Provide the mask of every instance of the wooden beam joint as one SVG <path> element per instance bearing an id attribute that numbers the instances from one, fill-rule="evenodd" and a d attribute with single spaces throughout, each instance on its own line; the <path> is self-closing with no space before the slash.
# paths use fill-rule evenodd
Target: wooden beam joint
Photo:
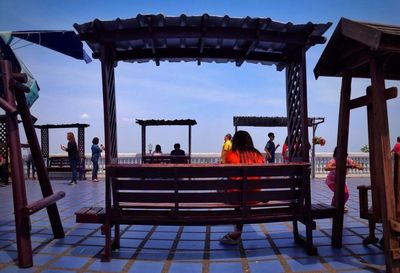
<path id="1" fill-rule="evenodd" d="M 392 231 L 398 233 L 400 236 L 400 222 L 396 220 L 390 220 L 390 227 Z"/>
<path id="2" fill-rule="evenodd" d="M 30 92 L 30 88 L 16 80 L 17 79 L 11 78 L 9 83 L 12 88 L 18 92 L 30 93 L 28 92 Z"/>
<path id="3" fill-rule="evenodd" d="M 361 107 L 368 105 L 372 103 L 372 99 L 368 96 L 363 96 L 358 98 L 350 100 L 349 105 L 351 110 L 352 109 L 353 109 Z M 398 91 L 396 87 L 392 87 L 385 90 L 385 99 L 387 100 L 392 99 L 397 97 L 398 93 Z M 367 93 L 370 91 L 371 87 L 372 86 L 368 86 L 367 88 L 368 92 Z"/>

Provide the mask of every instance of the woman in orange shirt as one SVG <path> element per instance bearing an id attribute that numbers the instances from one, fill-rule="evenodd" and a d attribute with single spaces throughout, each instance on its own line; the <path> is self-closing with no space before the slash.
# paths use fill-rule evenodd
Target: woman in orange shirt
<path id="1" fill-rule="evenodd" d="M 233 137 L 232 146 L 232 150 L 227 152 L 225 159 L 227 164 L 260 164 L 265 163 L 265 159 L 261 154 L 254 146 L 252 139 L 250 135 L 247 131 L 237 131 Z M 239 223 L 236 227 L 235 231 L 227 234 L 218 240 L 223 244 L 236 245 L 241 236 L 243 225 Z"/>

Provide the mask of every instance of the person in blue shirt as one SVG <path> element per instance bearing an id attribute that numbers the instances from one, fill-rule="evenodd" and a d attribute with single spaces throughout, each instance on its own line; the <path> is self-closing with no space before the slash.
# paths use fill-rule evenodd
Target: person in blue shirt
<path id="1" fill-rule="evenodd" d="M 91 146 L 92 155 L 91 160 L 93 164 L 92 177 L 92 181 L 94 182 L 98 182 L 98 172 L 99 166 L 98 162 L 100 157 L 101 157 L 101 152 L 106 149 L 105 148 L 101 143 L 100 148 L 98 144 L 99 143 L 99 139 L 98 137 L 94 137 L 92 141 L 92 148 Z"/>
<path id="2" fill-rule="evenodd" d="M 276 150 L 280 145 L 275 146 L 274 140 L 275 136 L 274 133 L 270 132 L 268 134 L 269 139 L 264 149 L 264 150 L 266 154 L 266 158 L 265 158 L 268 163 L 274 163 L 275 161 L 275 152 Z"/>

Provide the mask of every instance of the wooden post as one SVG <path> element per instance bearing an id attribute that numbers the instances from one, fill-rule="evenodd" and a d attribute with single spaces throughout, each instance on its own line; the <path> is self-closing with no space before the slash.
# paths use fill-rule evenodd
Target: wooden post
<path id="1" fill-rule="evenodd" d="M 377 161 L 376 163 L 377 158 L 375 155 L 375 149 L 370 148 L 376 146 L 374 140 L 374 127 L 376 122 L 373 111 L 372 92 L 371 86 L 366 89 L 367 102 L 368 101 L 371 103 L 367 103 L 367 109 L 368 131 L 369 145 L 370 149 L 369 150 L 370 172 L 371 187 L 372 205 L 373 213 L 372 217 L 375 222 L 382 222 L 381 208 L 380 201 L 380 192 L 381 184 L 376 182 L 378 180 L 377 175 L 380 175 L 376 171 Z"/>
<path id="2" fill-rule="evenodd" d="M 107 151 L 106 150 L 105 157 L 106 168 L 107 170 L 107 165 L 113 162 L 117 159 L 117 144 L 116 111 L 115 88 L 114 62 L 110 50 L 104 46 L 103 47 L 101 53 L 101 61 L 103 96 L 104 121 L 105 143 Z M 105 241 L 105 247 L 102 256 L 102 261 L 110 261 L 111 257 L 111 191 L 112 177 L 106 170 L 105 183 L 105 221 L 104 225 Z"/>
<path id="3" fill-rule="evenodd" d="M 187 163 L 191 163 L 191 137 L 192 139 L 191 134 L 191 125 L 189 125 L 188 128 L 188 146 L 189 162 Z"/>
<path id="4" fill-rule="evenodd" d="M 306 50 L 305 48 L 301 48 L 300 55 L 299 79 L 300 95 L 300 113 L 301 125 L 300 125 L 302 137 L 302 156 L 303 162 L 310 162 L 309 155 L 310 147 L 309 143 L 308 130 L 308 116 L 307 93 L 307 89 L 306 66 L 306 58 L 305 54 Z"/>
<path id="5" fill-rule="evenodd" d="M 337 138 L 336 170 L 336 189 L 335 193 L 336 197 L 336 204 L 334 204 L 338 209 L 337 215 L 333 218 L 332 235 L 332 246 L 337 247 L 341 247 L 342 245 L 343 225 L 344 209 L 344 204 L 345 198 L 344 194 L 346 173 L 346 164 L 348 144 L 349 126 L 350 110 L 349 103 L 351 96 L 351 84 L 352 78 L 349 71 L 345 71 L 343 74 L 341 90 L 339 114 Z"/>
<path id="6" fill-rule="evenodd" d="M 22 209 L 27 206 L 26 190 L 25 185 L 20 140 L 17 116 L 6 112 L 7 134 L 8 145 L 10 149 L 11 172 L 15 219 L 18 260 L 19 267 L 31 267 L 33 264 L 32 250 L 30 234 L 30 225 L 29 216 L 23 214 Z M 12 73 L 12 67 L 10 61 L 1 60 L 0 62 L 2 74 L 3 88 L 4 96 L 7 102 L 14 107 L 16 107 L 15 98 L 13 93 L 9 86 Z"/>
<path id="7" fill-rule="evenodd" d="M 383 186 L 379 188 L 380 192 L 380 199 L 383 227 L 384 250 L 387 272 L 400 272 L 400 260 L 393 259 L 392 250 L 398 248 L 398 244 L 396 233 L 390 229 L 390 220 L 396 219 L 396 209 L 391 160 L 390 149 L 390 143 L 387 110 L 387 106 L 385 94 L 384 69 L 384 61 L 375 57 L 370 60 L 371 82 L 371 86 L 372 110 L 374 118 L 373 130 L 371 131 L 373 135 L 373 142 L 374 146 L 369 148 L 374 151 L 375 163 L 375 167 L 370 170 L 377 173 L 374 176 L 377 180 L 373 182 Z"/>
<path id="8" fill-rule="evenodd" d="M 141 149 L 142 157 L 142 163 L 143 165 L 144 161 L 143 159 L 145 155 L 146 157 L 146 127 L 147 126 L 143 125 L 141 127 L 141 134 L 142 142 L 141 140 L 142 145 Z"/>

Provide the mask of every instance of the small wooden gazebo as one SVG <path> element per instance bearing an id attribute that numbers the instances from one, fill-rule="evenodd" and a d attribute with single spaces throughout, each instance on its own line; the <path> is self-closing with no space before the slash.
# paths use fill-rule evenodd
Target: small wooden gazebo
<path id="1" fill-rule="evenodd" d="M 138 14 L 135 18 L 104 21 L 98 19 L 82 24 L 73 24 L 81 39 L 85 41 L 93 52 L 92 57 L 100 60 L 102 74 L 105 140 L 107 151 L 105 158 L 106 168 L 119 168 L 124 166 L 118 164 L 117 141 L 115 71 L 119 61 L 135 62 L 139 63 L 153 61 L 158 66 L 164 61 L 181 62 L 196 61 L 199 66 L 202 62 L 233 63 L 239 68 L 244 62 L 266 65 L 275 65 L 278 71 L 286 70 L 286 85 L 282 91 L 286 93 L 287 102 L 286 107 L 288 115 L 288 130 L 289 148 L 293 148 L 295 139 L 302 162 L 309 162 L 309 154 L 308 119 L 306 69 L 306 51 L 312 46 L 325 43 L 326 39 L 322 36 L 332 23 L 315 24 L 310 22 L 306 24 L 282 23 L 274 21 L 270 18 L 252 18 L 248 16 L 243 18 L 232 18 L 228 16 L 212 16 L 205 14 L 198 16 L 190 16 L 183 14 L 179 16 L 149 15 Z M 106 172 L 105 211 L 108 216 L 111 212 L 112 184 L 115 172 Z M 105 235 L 107 242 L 111 238 L 110 221 L 106 216 L 107 231 Z M 312 232 L 310 224 L 306 229 L 307 238 L 312 238 Z M 310 176 L 304 178 L 307 186 L 310 182 Z M 105 256 L 110 258 L 110 253 L 106 252 Z M 312 251 L 312 244 L 307 246 Z"/>
<path id="2" fill-rule="evenodd" d="M 77 139 L 78 151 L 81 159 L 85 159 L 85 128 L 89 127 L 91 125 L 87 124 L 76 123 L 72 124 L 53 124 L 35 125 L 35 129 L 36 128 L 41 130 L 41 149 L 43 158 L 45 158 L 49 159 L 49 139 L 50 141 L 49 134 L 49 129 L 64 129 L 75 128 L 78 130 L 77 135 Z"/>
<path id="3" fill-rule="evenodd" d="M 337 199 L 340 217 L 333 224 L 333 243 L 339 247 L 342 243 L 343 212 L 344 202 L 344 187 L 346 172 L 346 156 L 348 143 L 350 110 L 363 106 L 367 106 L 368 134 L 370 153 L 370 160 L 371 184 L 373 200 L 373 213 L 375 220 L 382 219 L 387 272 L 400 272 L 400 246 L 398 238 L 400 234 L 400 190 L 395 191 L 391 158 L 387 106 L 386 100 L 397 97 L 397 88 L 393 87 L 386 90 L 385 80 L 400 80 L 400 26 L 394 26 L 371 23 L 357 22 L 342 17 L 314 70 L 315 77 L 324 76 L 342 77 L 342 81 L 337 142 L 338 151 L 337 158 L 339 163 L 336 167 Z M 365 96 L 351 99 L 351 83 L 353 78 L 364 78 L 371 79 L 371 86 L 367 87 Z"/>
<path id="4" fill-rule="evenodd" d="M 197 124 L 196 120 L 189 119 L 163 120 L 157 120 L 153 119 L 149 120 L 143 120 L 137 119 L 136 122 L 137 123 L 141 126 L 141 147 L 142 159 L 146 154 L 146 127 L 149 126 L 188 126 L 188 155 L 190 160 L 191 154 L 191 140 L 192 136 L 191 131 L 191 127 Z"/>

